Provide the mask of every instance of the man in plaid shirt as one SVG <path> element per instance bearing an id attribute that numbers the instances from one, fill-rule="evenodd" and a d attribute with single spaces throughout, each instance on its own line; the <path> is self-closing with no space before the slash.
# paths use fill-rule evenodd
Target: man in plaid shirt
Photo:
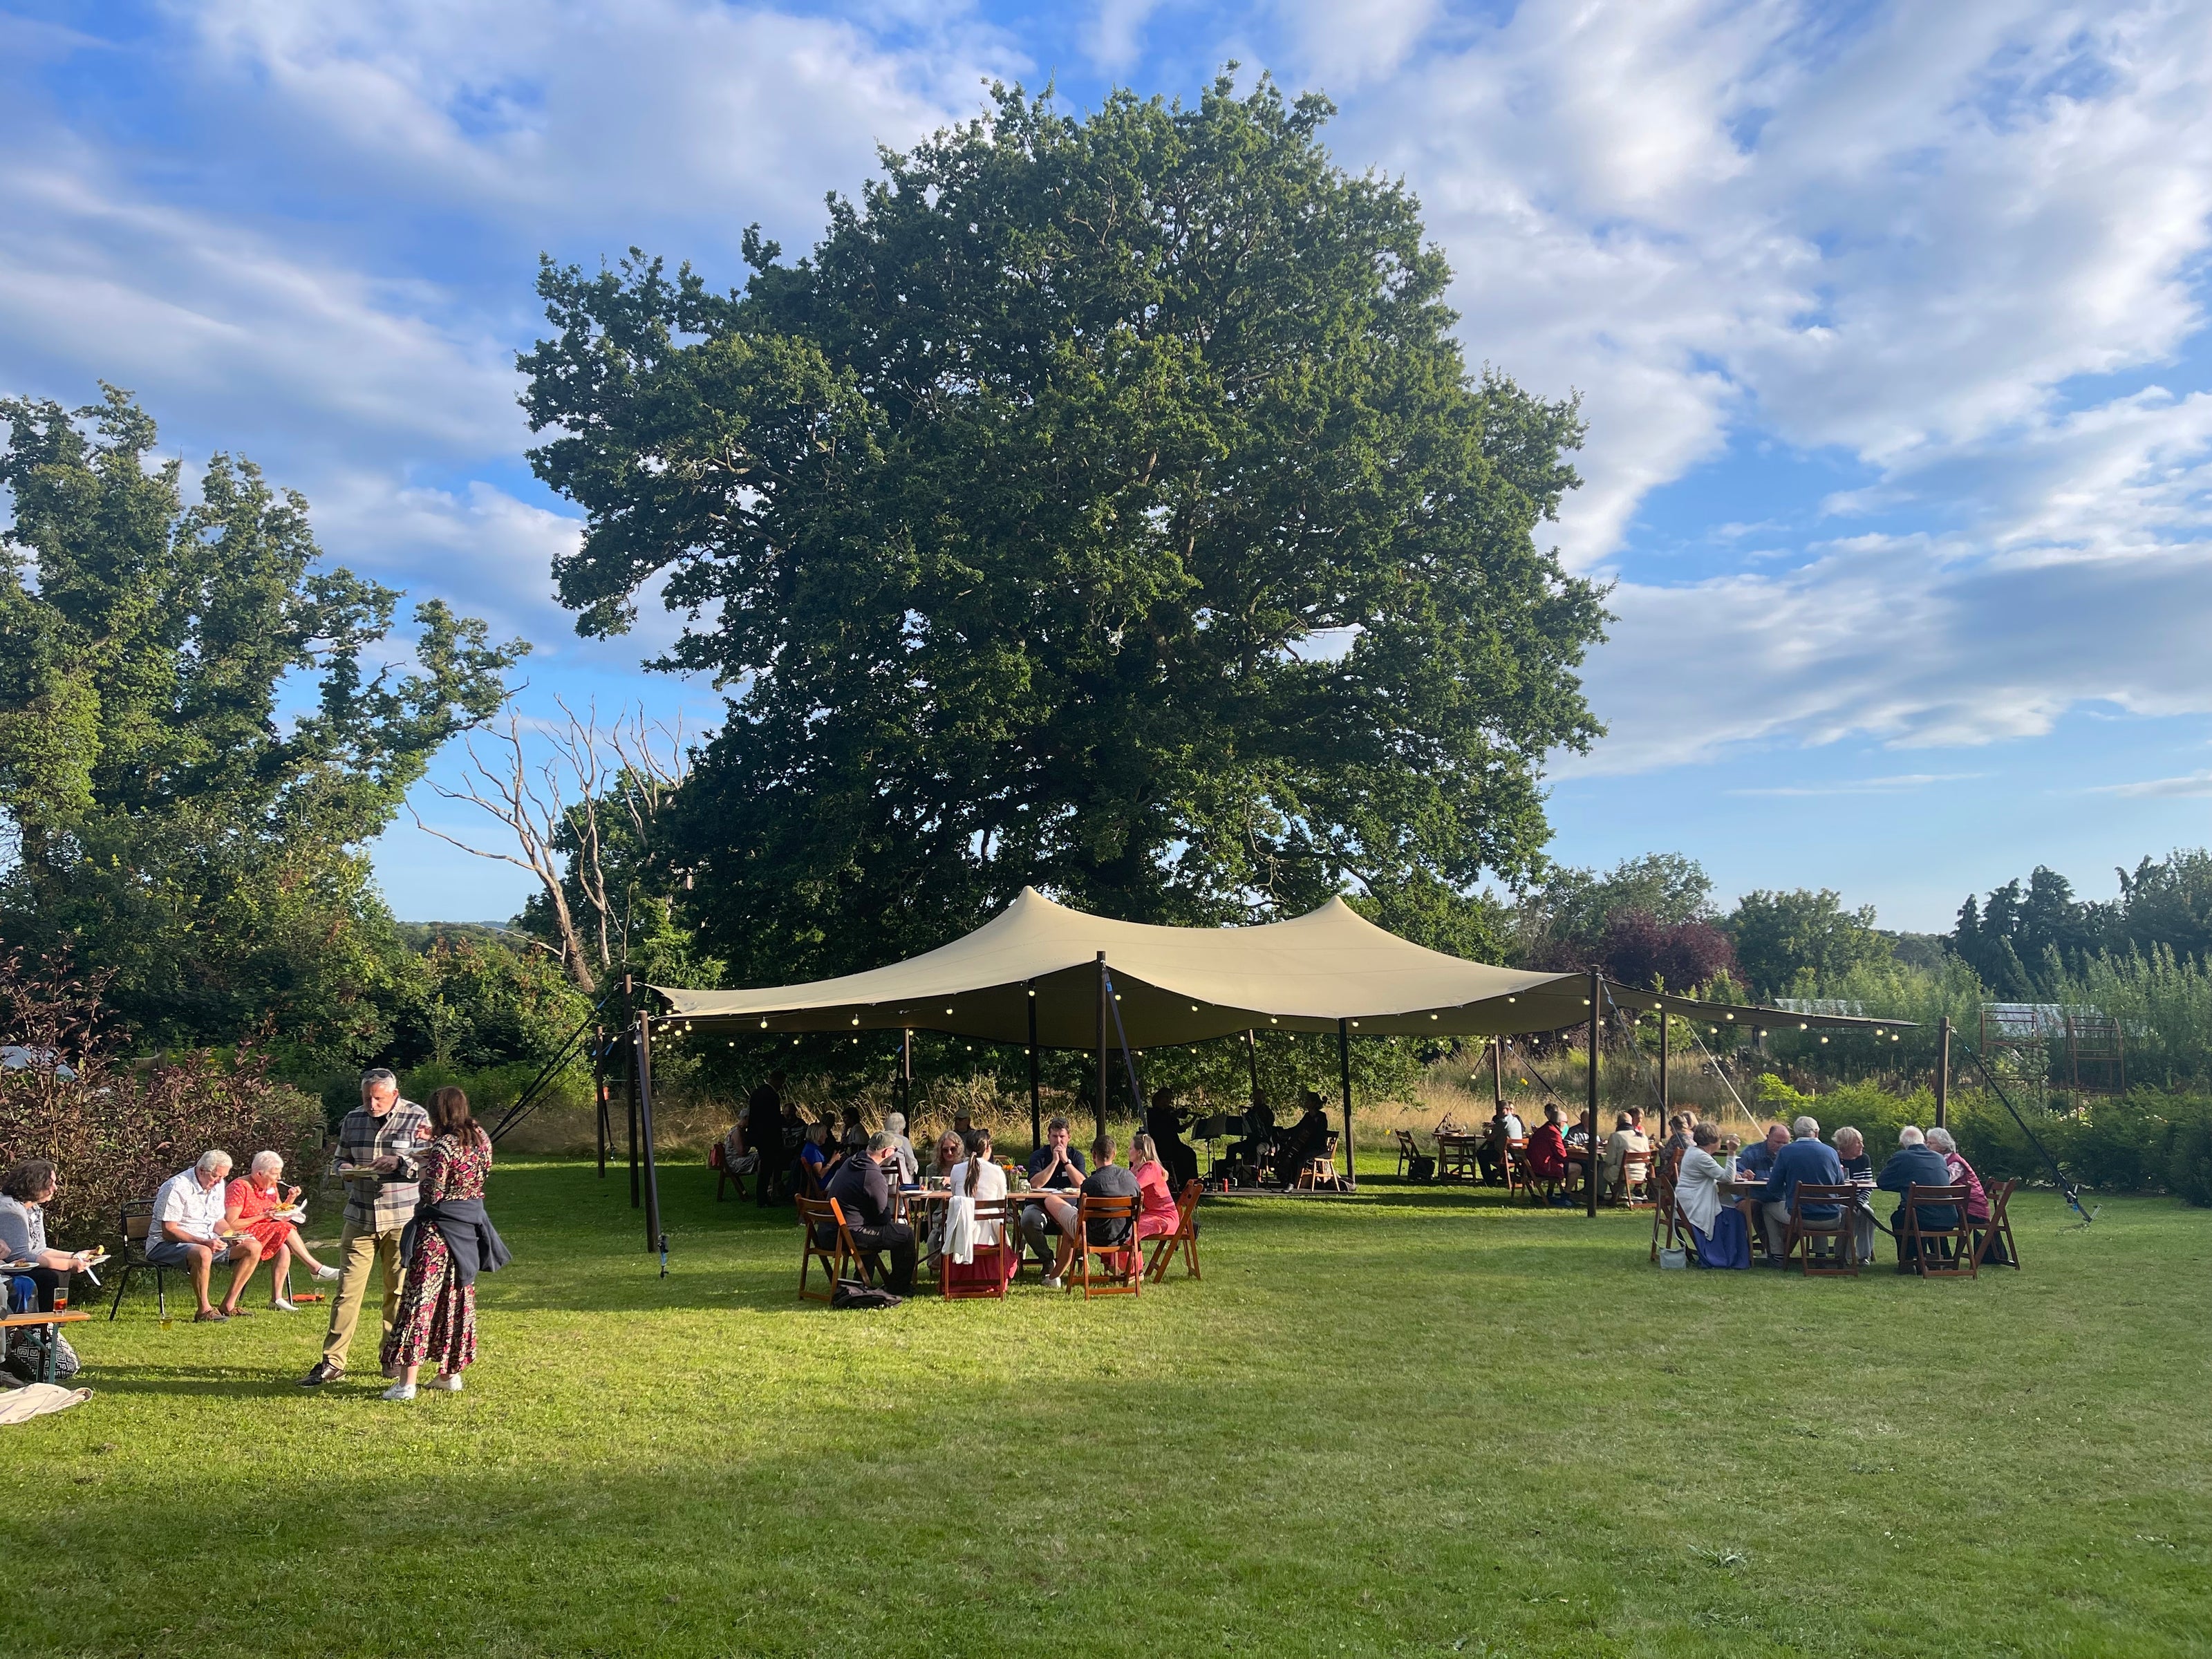
<path id="1" fill-rule="evenodd" d="M 336 1168 L 348 1191 L 338 1249 L 340 1275 L 322 1358 L 302 1381 L 303 1387 L 317 1387 L 343 1377 L 349 1348 L 363 1305 L 372 1265 L 380 1268 L 383 1293 L 381 1333 L 388 1335 L 398 1311 L 404 1267 L 399 1253 L 399 1239 L 418 1202 L 414 1154 L 428 1139 L 428 1115 L 417 1103 L 400 1099 L 395 1074 L 380 1068 L 364 1073 L 361 1085 L 362 1105 L 348 1115 L 340 1125 Z"/>

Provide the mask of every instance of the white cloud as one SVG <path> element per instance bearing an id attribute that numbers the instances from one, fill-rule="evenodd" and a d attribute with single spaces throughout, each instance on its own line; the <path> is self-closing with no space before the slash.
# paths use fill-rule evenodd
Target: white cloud
<path id="1" fill-rule="evenodd" d="M 1620 554 L 1644 498 L 1752 433 L 1849 454 L 1877 480 L 1828 502 L 1831 514 L 1917 517 L 1922 532 L 1829 542 L 1774 572 L 1775 539 L 1722 556 L 1738 573 L 1669 589 L 1627 563 L 1613 641 L 1594 655 L 1589 680 L 1613 735 L 1573 769 L 1626 770 L 1706 759 L 1735 741 L 1823 742 L 1855 732 L 1908 744 L 2036 734 L 2085 698 L 2140 711 L 2212 708 L 2200 640 L 2212 626 L 2212 588 L 2197 543 L 2212 513 L 2212 398 L 2188 386 L 2082 393 L 2082 378 L 2158 366 L 2203 327 L 2197 267 L 2212 236 L 2212 11 L 2185 6 L 1892 5 L 1845 20 L 1792 0 L 1652 0 L 1630 5 L 1528 0 L 1500 23 L 1464 22 L 1389 87 L 1354 100 L 1335 138 L 1340 154 L 1375 156 L 1409 178 L 1455 267 L 1468 349 L 1547 393 L 1582 388 L 1591 434 L 1559 538 L 1571 565 L 1600 568 Z"/>
<path id="2" fill-rule="evenodd" d="M 2212 770 L 2175 777 L 2100 787 L 2084 792 L 2134 799 L 2191 799 L 2212 797 Z"/>
<path id="3" fill-rule="evenodd" d="M 1978 773 L 1923 773 L 1841 780 L 1831 783 L 1729 789 L 1728 794 L 1741 797 L 1804 798 L 1853 795 L 1879 795 L 1915 792 L 1933 784 L 1977 780 L 1987 775 Z"/>
<path id="4" fill-rule="evenodd" d="M 489 212 L 563 244 L 574 236 L 649 236 L 657 226 L 713 227 L 716 251 L 731 248 L 746 216 L 801 234 L 818 227 L 824 190 L 849 188 L 874 165 L 876 144 L 903 145 L 976 106 L 984 75 L 1020 71 L 1025 61 L 959 5 L 874 13 L 869 23 L 696 0 L 394 0 L 339 8 L 302 8 L 276 0 L 222 0 L 185 10 L 215 84 L 252 94 L 254 119 L 301 143 L 307 156 L 368 184 Z"/>

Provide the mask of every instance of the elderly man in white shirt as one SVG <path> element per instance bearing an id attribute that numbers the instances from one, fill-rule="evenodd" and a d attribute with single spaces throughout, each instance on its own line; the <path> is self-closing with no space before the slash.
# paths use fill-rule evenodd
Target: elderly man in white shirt
<path id="1" fill-rule="evenodd" d="M 145 1246 L 147 1259 L 159 1266 L 181 1269 L 189 1274 L 198 1304 L 197 1322 L 218 1322 L 248 1315 L 237 1304 L 260 1258 L 260 1245 L 250 1236 L 223 1237 L 227 1206 L 225 1188 L 234 1161 L 227 1152 L 211 1150 L 203 1154 L 195 1165 L 167 1180 L 155 1194 Z M 209 1292 L 211 1267 L 219 1262 L 233 1263 L 234 1272 L 228 1295 L 219 1309 L 210 1304 Z"/>

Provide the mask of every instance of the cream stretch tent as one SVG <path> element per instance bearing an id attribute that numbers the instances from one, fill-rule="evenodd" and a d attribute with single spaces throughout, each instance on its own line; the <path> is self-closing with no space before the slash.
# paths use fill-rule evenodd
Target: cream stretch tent
<path id="1" fill-rule="evenodd" d="M 995 919 L 939 949 L 872 971 L 806 983 L 735 991 L 653 986 L 672 1011 L 659 1024 L 769 1033 L 926 1030 L 1029 1048 L 1034 1104 L 1039 1048 L 1097 1050 L 1102 1127 L 1109 1047 L 1148 1049 L 1269 1030 L 1335 1034 L 1339 1037 L 1346 1170 L 1352 1146 L 1347 1044 L 1353 1036 L 1503 1036 L 1595 1024 L 1606 1007 L 1637 1013 L 1661 1008 L 1701 1021 L 1740 1023 L 1753 1029 L 1801 1025 L 1887 1029 L 1885 1022 L 1700 1002 L 1609 984 L 1593 973 L 1528 972 L 1477 963 L 1425 949 L 1373 925 L 1338 898 L 1295 920 L 1243 927 L 1182 928 L 1118 921 L 1070 909 L 1026 887 Z M 639 1025 L 641 1097 L 649 1091 L 649 1026 Z M 1591 1042 L 1589 1110 L 1595 1111 L 1595 1041 Z"/>

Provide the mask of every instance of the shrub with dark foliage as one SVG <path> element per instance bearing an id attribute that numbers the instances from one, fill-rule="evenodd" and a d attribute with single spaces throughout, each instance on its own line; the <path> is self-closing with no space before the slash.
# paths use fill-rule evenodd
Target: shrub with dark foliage
<path id="1" fill-rule="evenodd" d="M 123 1058 L 103 1008 L 104 973 L 78 977 L 66 963 L 16 954 L 0 959 L 0 1041 L 21 1047 L 23 1064 L 0 1070 L 0 1167 L 26 1158 L 52 1158 L 60 1171 L 60 1188 L 48 1214 L 55 1240 L 74 1246 L 112 1241 L 121 1201 L 151 1195 L 159 1183 L 214 1146 L 228 1151 L 242 1171 L 258 1150 L 276 1150 L 286 1160 L 288 1179 L 309 1186 L 319 1165 L 323 1114 L 314 1098 L 270 1078 L 265 1052 L 245 1043 L 227 1054 L 201 1048 L 139 1060 Z"/>

